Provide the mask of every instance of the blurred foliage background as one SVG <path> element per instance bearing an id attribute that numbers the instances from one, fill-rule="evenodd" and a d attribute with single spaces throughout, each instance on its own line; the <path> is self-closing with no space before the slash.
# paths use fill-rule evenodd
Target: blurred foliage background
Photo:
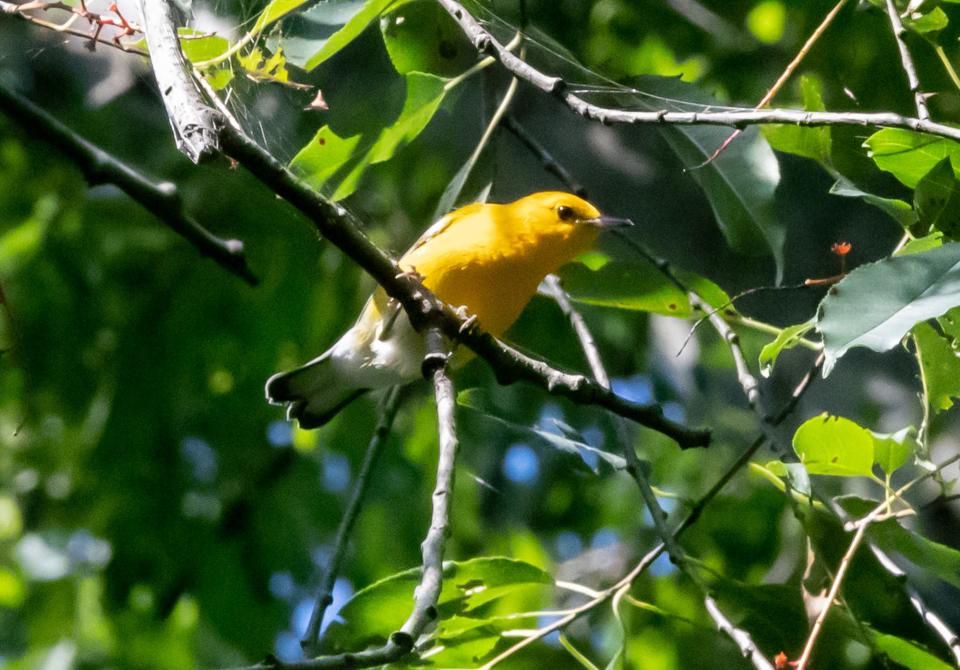
<path id="1" fill-rule="evenodd" d="M 252 289 L 209 261 L 112 186 L 88 189 L 79 172 L 57 152 L 0 114 L 0 276 L 5 306 L 0 363 L 0 666 L 10 668 L 181 668 L 238 666 L 270 654 L 293 660 L 351 483 L 378 416 L 375 398 L 359 401 L 321 431 L 301 432 L 262 400 L 265 378 L 315 356 L 349 325 L 373 286 L 370 279 L 263 186 L 224 162 L 195 167 L 177 153 L 145 60 L 7 18 L 0 19 L 0 78 L 92 141 L 155 177 L 177 183 L 189 212 L 218 235 L 241 239 L 260 284 Z M 562 433 L 607 451 L 618 450 L 612 420 L 599 409 L 576 407 L 527 386 L 498 387 L 486 366 L 474 361 L 454 379 L 472 400 L 458 411 L 462 447 L 449 559 L 512 556 L 561 579 L 599 589 L 617 580 L 657 539 L 632 479 L 589 456 L 569 455 L 536 432 Z M 522 17 L 515 2 L 488 3 L 492 30 L 525 21 L 531 35 L 530 58 L 545 69 L 632 87 L 642 75 L 681 76 L 724 103 L 752 106 L 760 99 L 834 3 L 822 0 L 702 0 L 711 14 L 704 23 L 686 2 L 529 0 Z M 638 222 L 630 234 L 676 266 L 707 277 L 731 293 L 777 282 L 771 250 L 743 253 L 730 247 L 704 192 L 659 129 L 605 126 L 578 118 L 550 97 L 521 84 L 511 112 L 581 182 L 600 209 Z M 679 353 L 693 322 L 652 313 L 581 304 L 619 393 L 635 400 L 660 402 L 673 418 L 715 429 L 711 448 L 681 452 L 668 440 L 645 429 L 630 432 L 666 507 L 678 510 L 704 492 L 758 433 L 758 421 L 743 398 L 726 345 L 706 326 Z M 288 161 L 325 125 L 340 138 L 390 123 L 404 102 L 404 79 L 383 38 L 415 43 L 436 29 L 450 77 L 476 61 L 473 48 L 428 2 L 411 5 L 410 26 L 374 21 L 349 45 L 308 73 L 290 56 L 333 33 L 330 4 L 355 12 L 362 3 L 321 3 L 267 30 L 263 49 L 286 48 L 290 79 L 314 88 L 302 90 L 236 73 L 226 87 L 230 107 L 254 137 Z M 744 469 L 683 539 L 687 551 L 704 563 L 717 598 L 766 653 L 798 656 L 809 629 L 803 600 L 808 532 L 780 489 Z M 347 202 L 382 247 L 399 253 L 428 226 L 444 190 L 474 148 L 508 79 L 494 66 L 458 85 L 416 139 L 362 174 Z M 354 534 L 329 617 L 364 585 L 419 564 L 419 544 L 427 526 L 436 450 L 434 409 L 425 388 L 416 387 L 402 407 Z M 776 187 L 772 219 L 783 238 L 783 284 L 836 274 L 832 242 L 851 241 L 850 268 L 888 256 L 903 233 L 902 225 L 862 200 L 828 194 L 834 178 L 815 161 L 779 152 L 764 168 Z M 663 557 L 637 581 L 630 595 L 657 608 L 624 607 L 626 664 L 637 668 L 749 667 L 729 639 L 715 630 L 697 588 Z M 815 82 L 828 109 L 914 112 L 885 13 L 869 3 L 849 4 L 798 71 Z M 853 350 L 826 381 L 818 380 L 758 462 L 787 457 L 794 428 L 819 412 L 846 416 L 875 431 L 893 432 L 922 419 L 916 361 L 905 348 L 882 354 Z M 563 188 L 511 134 L 501 129 L 482 157 L 464 197 L 492 182 L 491 201 L 502 202 L 536 190 Z M 947 664 L 946 647 L 896 605 L 887 584 L 864 564 L 846 588 L 869 625 L 916 643 Z M 564 367 L 587 369 L 564 316 L 549 299 L 537 297 L 508 339 Z M 910 189 L 871 163 L 862 145 L 873 129 L 833 128 L 832 165 L 872 193 L 911 200 Z M 858 638 L 851 616 L 837 614 L 817 646 L 818 668 L 899 667 Z M 737 302 L 739 312 L 779 327 L 810 320 L 826 288 L 758 292 Z M 936 118 L 956 119 L 960 98 L 931 45 L 912 34 L 910 42 Z M 195 27 L 235 39 L 248 30 L 266 3 L 194 1 Z M 601 668 L 620 646 L 619 625 L 606 607 L 568 629 L 568 636 Z M 817 355 L 802 348 L 785 352 L 763 387 L 765 407 L 779 408 Z M 912 583 L 955 630 L 960 624 L 957 589 L 921 565 L 910 570 Z M 908 523 L 927 537 L 958 549 L 956 502 L 936 505 Z M 504 663 L 502 667 L 576 667 L 576 662 L 553 635 Z M 941 462 L 958 451 L 955 415 L 934 416 L 932 461 Z M 878 495 L 866 478 L 823 478 L 825 492 Z M 523 593 L 506 606 L 552 609 L 571 594 Z M 740 330 L 751 364 L 772 335 Z M 614 260 L 637 261 L 627 244 L 606 239 L 602 250 Z M 950 60 L 957 59 L 955 20 L 936 37 Z M 803 106 L 800 78 L 793 78 L 776 102 Z M 843 550 L 842 532 L 823 530 L 825 556 Z M 934 481 L 915 490 L 920 502 L 937 497 Z M 321 89 L 329 110 L 304 109 Z M 767 146 L 754 130 L 738 147 Z M 589 78 L 556 45 L 593 71 Z"/>

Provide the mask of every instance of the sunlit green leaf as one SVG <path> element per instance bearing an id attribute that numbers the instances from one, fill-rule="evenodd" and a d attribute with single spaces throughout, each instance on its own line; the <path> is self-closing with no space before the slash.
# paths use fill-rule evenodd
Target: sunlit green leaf
<path id="1" fill-rule="evenodd" d="M 366 168 L 372 165 L 389 160 L 401 147 L 414 139 L 426 126 L 439 108 L 445 95 L 444 80 L 434 76 L 420 73 L 412 73 L 406 77 L 406 98 L 399 116 L 390 126 L 368 134 L 342 138 L 338 136 L 327 126 L 322 127 L 291 161 L 291 167 L 315 188 L 333 192 L 333 199 L 338 200 L 346 197 L 355 191 Z"/>
<path id="2" fill-rule="evenodd" d="M 783 328 L 774 340 L 762 347 L 759 357 L 759 363 L 761 374 L 765 377 L 769 376 L 777 359 L 782 351 L 798 346 L 802 337 L 814 327 L 813 320 Z"/>
<path id="3" fill-rule="evenodd" d="M 918 448 L 916 440 L 916 428 L 908 427 L 894 433 L 884 434 L 873 432 L 874 442 L 874 460 L 886 474 L 891 474 L 907 463 Z"/>
<path id="4" fill-rule="evenodd" d="M 939 163 L 946 158 L 952 158 L 954 165 L 960 165 L 960 143 L 947 139 L 906 130 L 891 128 L 885 128 L 871 135 L 864 143 L 869 155 L 881 170 L 889 172 L 908 187 L 915 188 L 922 178 Z"/>
<path id="5" fill-rule="evenodd" d="M 908 228 L 917 222 L 918 218 L 911 205 L 901 199 L 880 197 L 862 190 L 852 182 L 841 176 L 830 189 L 831 194 L 843 197 L 859 198 L 887 214 L 905 228 Z"/>
<path id="6" fill-rule="evenodd" d="M 848 419 L 841 417 L 829 416 L 825 413 L 804 422 L 793 436 L 793 447 L 799 458 L 810 474 L 841 476 L 871 476 L 874 459 L 874 439 L 870 432 Z"/>

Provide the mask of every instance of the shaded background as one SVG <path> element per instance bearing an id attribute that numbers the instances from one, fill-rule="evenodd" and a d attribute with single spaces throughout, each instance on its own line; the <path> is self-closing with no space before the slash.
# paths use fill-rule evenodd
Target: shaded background
<path id="1" fill-rule="evenodd" d="M 242 239 L 261 285 L 251 289 L 197 253 L 113 187 L 87 188 L 78 170 L 0 115 L 0 283 L 6 298 L 0 378 L 0 656 L 2 667 L 190 668 L 238 664 L 271 653 L 294 659 L 312 594 L 377 412 L 374 400 L 361 400 L 321 431 L 297 431 L 263 401 L 262 386 L 269 374 L 312 358 L 350 324 L 373 284 L 294 212 L 246 174 L 221 162 L 196 168 L 178 154 L 143 59 L 100 47 L 92 54 L 73 40 L 4 17 L 0 22 L 0 77 L 88 138 L 154 176 L 179 184 L 189 212 L 219 235 Z M 469 409 L 460 410 L 462 449 L 450 558 L 506 554 L 595 587 L 616 579 L 656 539 L 631 479 L 582 462 Z M 727 23 L 706 32 L 660 2 L 527 2 L 528 22 L 566 46 L 585 64 L 623 83 L 640 74 L 683 75 L 727 101 L 749 105 L 760 99 L 833 3 L 818 1 L 706 1 Z M 605 127 L 576 117 L 552 99 L 522 85 L 514 115 L 575 174 L 601 209 L 639 222 L 632 234 L 680 267 L 702 273 L 731 292 L 775 282 L 771 258 L 739 256 L 729 249 L 701 192 L 655 129 Z M 711 450 L 684 452 L 649 430 L 635 434 L 656 486 L 690 500 L 701 494 L 757 433 L 724 345 L 704 327 L 678 358 L 690 322 L 584 306 L 618 391 L 635 400 L 661 402 L 675 418 L 716 428 Z M 483 74 L 466 83 L 415 142 L 368 172 L 349 201 L 377 243 L 398 253 L 426 227 L 442 191 L 480 137 L 491 95 L 506 84 L 499 74 Z M 401 411 L 336 587 L 334 609 L 356 589 L 419 562 L 419 543 L 428 522 L 436 442 L 432 404 L 418 387 Z M 322 88 L 330 112 L 303 111 L 313 93 L 237 79 L 231 105 L 254 136 L 288 160 L 323 122 L 346 129 L 396 114 L 398 78 L 375 25 L 351 46 L 300 81 Z M 689 551 L 726 576 L 752 584 L 797 582 L 805 561 L 804 536 L 779 491 L 742 472 L 684 540 Z M 858 201 L 826 195 L 832 180 L 811 161 L 780 155 L 776 214 L 786 230 L 784 284 L 836 272 L 831 242 L 852 241 L 851 266 L 888 255 L 902 233 L 898 224 Z M 828 108 L 912 112 L 896 51 L 883 13 L 848 8 L 801 67 L 821 80 Z M 629 658 L 643 668 L 735 667 L 744 663 L 730 641 L 710 631 L 696 589 L 660 560 L 633 592 L 693 622 L 637 611 L 630 615 Z M 875 430 L 895 430 L 920 419 L 915 363 L 905 351 L 883 355 L 853 351 L 826 383 L 817 383 L 782 434 L 821 411 L 848 416 Z M 601 411 L 571 406 L 530 387 L 497 387 L 488 369 L 475 361 L 455 378 L 459 390 L 477 387 L 499 416 L 522 426 L 563 419 L 596 445 L 613 450 L 610 421 Z M 501 131 L 482 168 L 494 174 L 493 201 L 560 186 L 512 136 Z M 585 369 L 575 340 L 554 304 L 537 297 L 509 338 L 561 365 Z M 781 326 L 809 319 L 823 293 L 813 290 L 762 293 L 739 302 L 741 311 Z M 860 144 L 869 133 L 861 129 L 835 132 L 854 172 L 878 192 L 907 197 L 896 182 L 868 166 Z M 874 667 L 865 647 L 829 628 L 819 648 L 832 667 Z M 260 3 L 197 3 L 198 25 L 230 30 L 257 13 Z M 612 656 L 616 640 L 607 610 L 570 631 L 596 659 Z M 790 391 L 813 359 L 809 351 L 787 352 L 765 389 L 772 406 Z M 917 521 L 929 536 L 957 547 L 955 506 Z M 553 640 L 525 653 L 512 667 L 573 663 Z M 955 589 L 921 579 L 927 598 L 959 626 Z M 957 449 L 954 418 L 947 413 L 935 424 L 936 456 Z M 929 89 L 949 90 L 931 52 L 916 50 Z M 796 629 L 794 639 L 760 635 L 765 650 L 796 652 L 806 633 Z M 960 98 L 941 94 L 931 103 L 940 118 L 955 118 Z M 745 347 L 753 356 L 769 338 L 745 331 Z M 608 254 L 629 259 L 629 248 L 607 241 Z M 796 103 L 798 92 L 789 85 L 779 99 Z"/>

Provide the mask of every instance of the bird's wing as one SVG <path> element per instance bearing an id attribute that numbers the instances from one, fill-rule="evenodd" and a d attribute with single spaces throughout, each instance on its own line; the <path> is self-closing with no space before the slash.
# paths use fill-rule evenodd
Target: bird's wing
<path id="1" fill-rule="evenodd" d="M 460 208 L 448 214 L 440 219 L 428 228 L 413 244 L 403 256 L 406 257 L 443 233 L 455 224 L 464 219 L 479 211 L 485 205 L 482 203 L 475 203 Z"/>

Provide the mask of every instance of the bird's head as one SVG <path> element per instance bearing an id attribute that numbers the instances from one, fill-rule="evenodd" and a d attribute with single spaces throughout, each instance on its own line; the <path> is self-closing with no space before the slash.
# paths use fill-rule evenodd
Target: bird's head
<path id="1" fill-rule="evenodd" d="M 589 247 L 602 229 L 634 225 L 629 219 L 616 218 L 605 216 L 593 205 L 584 199 L 570 193 L 555 191 L 533 193 L 510 205 L 523 213 L 519 218 L 525 222 L 528 232 L 536 237 L 558 239 L 566 241 L 573 245 L 585 248 Z"/>

